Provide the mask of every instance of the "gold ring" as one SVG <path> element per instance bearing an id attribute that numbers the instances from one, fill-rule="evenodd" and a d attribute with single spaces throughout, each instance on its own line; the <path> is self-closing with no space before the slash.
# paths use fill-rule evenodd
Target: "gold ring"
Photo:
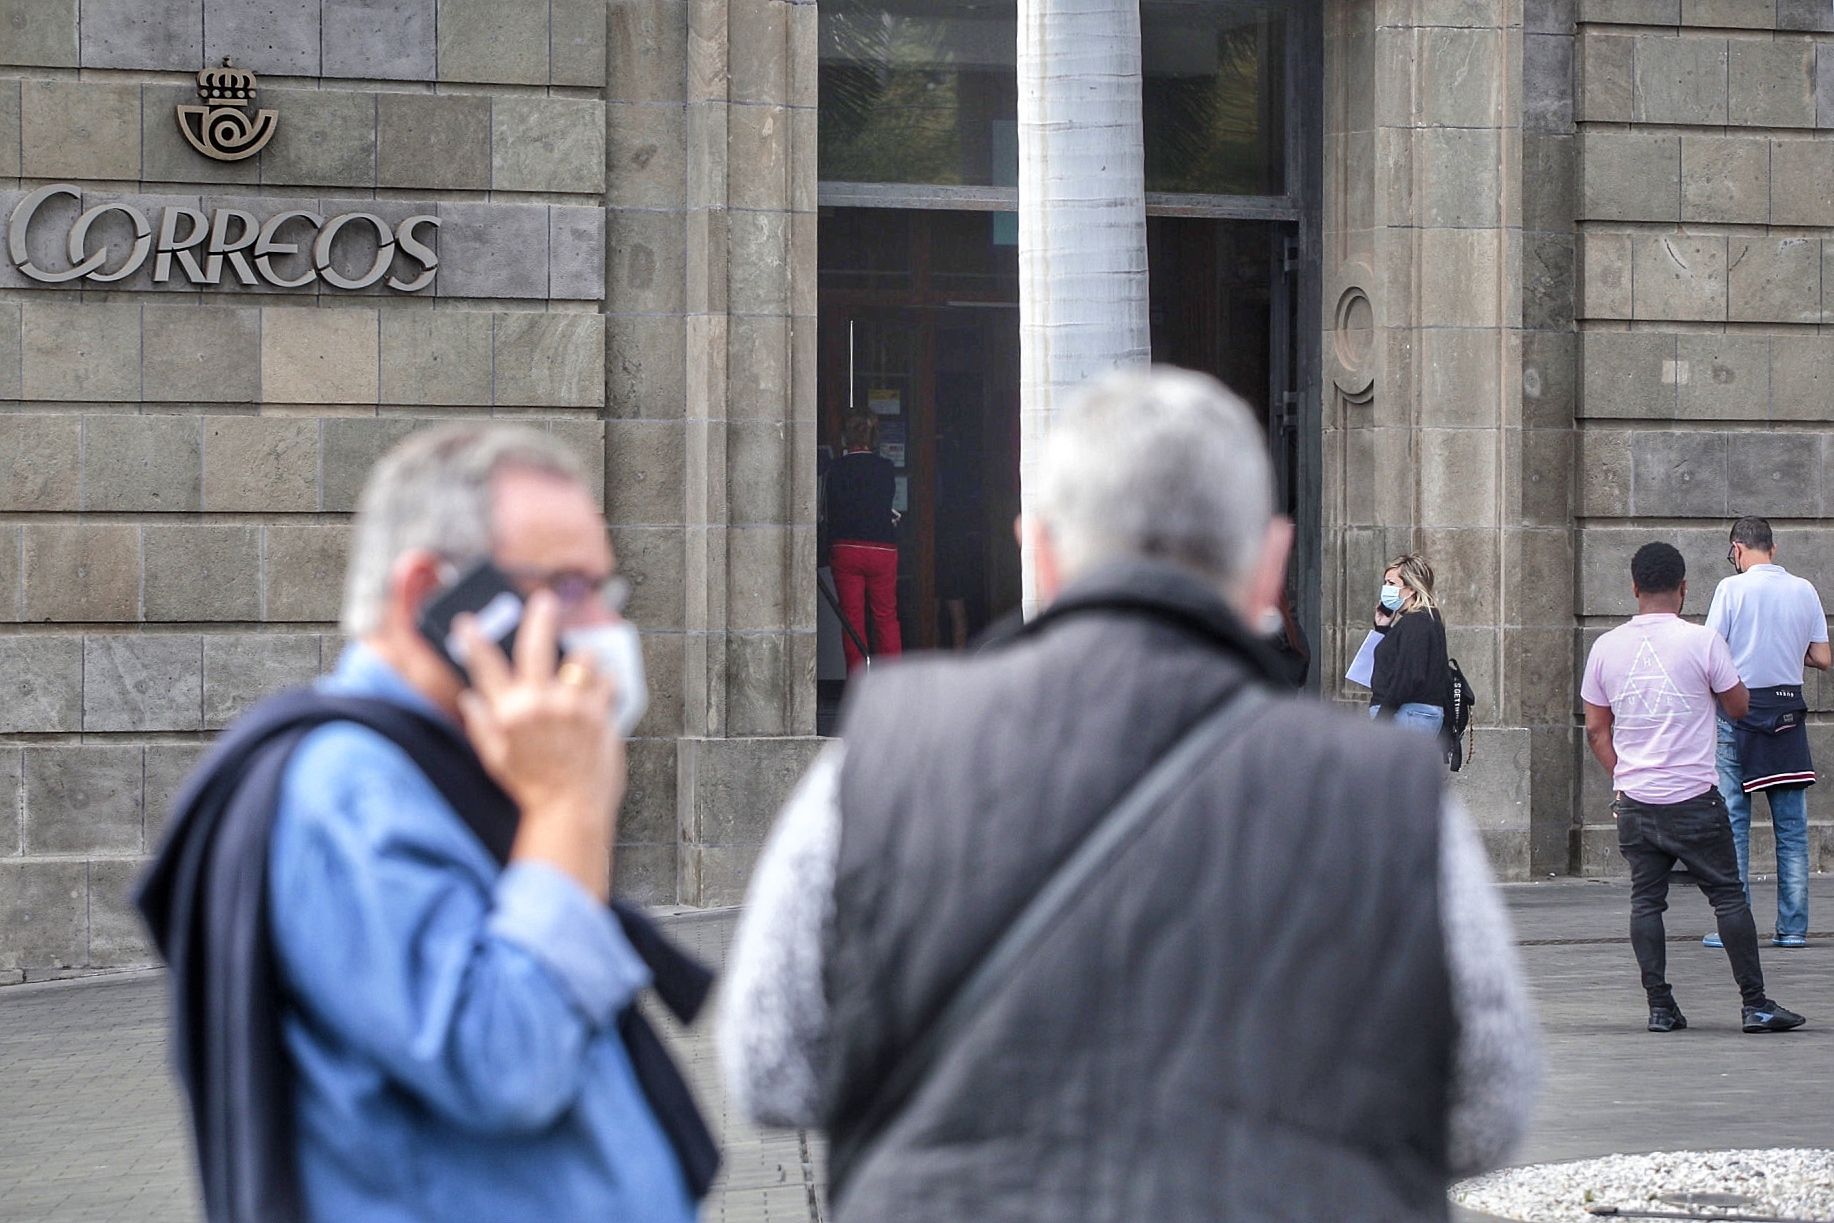
<path id="1" fill-rule="evenodd" d="M 557 672 L 557 679 L 560 683 L 577 687 L 586 687 L 592 682 L 593 674 L 591 668 L 577 661 L 570 661 L 563 664 Z"/>

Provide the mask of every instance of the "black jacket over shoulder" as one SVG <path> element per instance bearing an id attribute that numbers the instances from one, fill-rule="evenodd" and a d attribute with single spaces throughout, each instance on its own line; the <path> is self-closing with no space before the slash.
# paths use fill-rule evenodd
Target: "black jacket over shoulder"
<path id="1" fill-rule="evenodd" d="M 1455 1036 L 1437 888 L 1442 771 L 1430 740 L 1297 699 L 1271 700 L 1100 872 L 933 1064 L 871 1146 L 860 1141 L 876 1088 L 1018 911 L 1131 784 L 1190 726 L 1245 683 L 1270 684 L 1274 665 L 1213 591 L 1174 566 L 1142 560 L 1110 564 L 1080 579 L 1014 637 L 966 658 L 915 659 L 875 669 L 848 695 L 839 796 L 842 830 L 824 984 L 831 1012 L 824 1089 L 838 1223 L 1244 1221 L 1259 1223 L 1424 1223 L 1446 1219 L 1448 1089 Z"/>
<path id="2" fill-rule="evenodd" d="M 1383 635 L 1374 654 L 1371 705 L 1382 707 L 1382 716 L 1391 717 L 1402 704 L 1419 703 L 1445 708 L 1448 696 L 1448 647 L 1443 621 L 1435 610 L 1423 609 L 1398 616 L 1386 629 L 1377 628 Z"/>

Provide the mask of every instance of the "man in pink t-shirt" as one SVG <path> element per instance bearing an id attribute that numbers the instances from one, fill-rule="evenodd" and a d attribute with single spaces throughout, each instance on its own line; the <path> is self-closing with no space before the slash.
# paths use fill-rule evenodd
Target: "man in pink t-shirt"
<path id="1" fill-rule="evenodd" d="M 1597 759 L 1612 775 L 1619 846 L 1632 871 L 1630 935 L 1649 1003 L 1649 1031 L 1668 1032 L 1687 1027 L 1667 980 L 1664 920 L 1670 871 L 1679 860 L 1706 894 L 1715 911 L 1719 933 L 1743 998 L 1742 1025 L 1745 1032 L 1783 1031 L 1803 1024 L 1804 1018 L 1777 1005 L 1765 995 L 1754 921 L 1744 894 L 1729 819 L 1717 785 L 1715 705 L 1733 721 L 1745 715 L 1749 699 L 1723 637 L 1679 618 L 1686 592 L 1684 559 L 1673 545 L 1652 542 L 1636 551 L 1630 571 L 1640 614 L 1600 638 L 1589 655 L 1582 684 L 1587 741 Z"/>

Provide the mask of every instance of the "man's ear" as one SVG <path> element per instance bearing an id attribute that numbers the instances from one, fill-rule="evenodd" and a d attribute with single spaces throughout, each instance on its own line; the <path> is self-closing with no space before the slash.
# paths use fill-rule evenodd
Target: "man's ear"
<path id="1" fill-rule="evenodd" d="M 1029 552 L 1033 564 L 1034 590 L 1038 606 L 1042 607 L 1055 599 L 1063 584 L 1062 562 L 1054 538 L 1046 524 L 1035 515 L 1023 513 L 1015 519 L 1014 530 L 1023 554 Z"/>
<path id="2" fill-rule="evenodd" d="M 1293 521 L 1283 515 L 1276 515 L 1269 522 L 1264 534 L 1260 552 L 1242 587 L 1237 611 L 1250 626 L 1257 625 L 1264 612 L 1279 606 L 1295 532 Z"/>
<path id="3" fill-rule="evenodd" d="M 391 566 L 389 578 L 389 617 L 397 622 L 411 626 L 417 623 L 420 613 L 426 602 L 447 585 L 441 574 L 442 562 L 437 554 L 427 549 L 411 549 L 397 557 Z"/>

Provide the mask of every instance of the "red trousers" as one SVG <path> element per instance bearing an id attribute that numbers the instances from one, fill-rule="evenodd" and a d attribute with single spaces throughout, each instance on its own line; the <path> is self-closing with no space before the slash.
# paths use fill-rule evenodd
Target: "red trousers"
<path id="1" fill-rule="evenodd" d="M 898 554 L 896 545 L 870 542 L 835 541 L 831 550 L 831 563 L 842 613 L 854 634 L 843 632 L 843 645 L 849 672 L 857 669 L 863 658 L 853 636 L 872 643 L 874 655 L 898 655 L 901 651 L 901 634 L 896 605 Z M 868 637 L 867 612 L 870 603 L 872 634 Z"/>

